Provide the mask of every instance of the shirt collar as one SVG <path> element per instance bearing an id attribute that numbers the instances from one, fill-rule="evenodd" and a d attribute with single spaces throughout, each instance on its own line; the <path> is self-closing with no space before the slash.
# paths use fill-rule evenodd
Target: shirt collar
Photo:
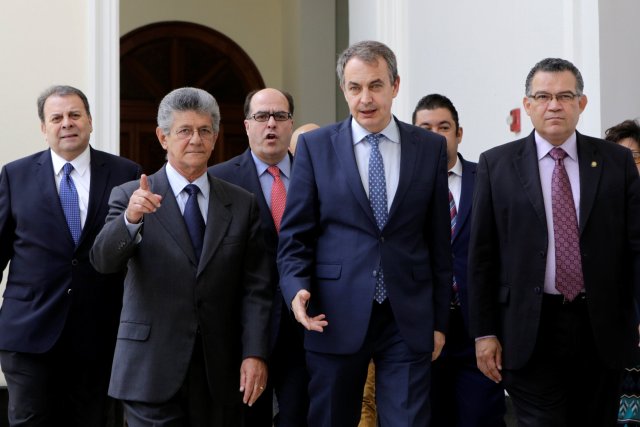
<path id="1" fill-rule="evenodd" d="M 385 138 L 391 142 L 396 143 L 400 143 L 399 129 L 397 124 L 393 117 L 392 117 L 388 125 L 380 132 L 377 134 L 382 134 Z M 356 120 L 352 118 L 351 121 L 351 129 L 354 146 L 355 145 L 364 140 L 365 137 L 371 133 L 360 125 Z"/>
<path id="2" fill-rule="evenodd" d="M 287 153 L 280 162 L 275 165 L 280 169 L 281 174 L 288 178 L 290 177 L 291 165 L 291 160 L 289 154 Z M 250 151 L 255 164 L 258 176 L 262 176 L 270 165 L 264 162 L 256 156 L 254 152 Z"/>
<path id="3" fill-rule="evenodd" d="M 61 173 L 63 168 L 66 163 L 71 163 L 74 169 L 80 176 L 84 176 L 85 172 L 89 169 L 90 165 L 90 148 L 88 144 L 86 149 L 79 155 L 71 161 L 67 161 L 52 150 L 50 150 L 52 161 L 54 173 L 55 175 L 59 175 Z"/>
<path id="4" fill-rule="evenodd" d="M 183 191 L 185 186 L 189 184 L 195 184 L 199 189 L 205 200 L 207 200 L 209 196 L 210 186 L 207 175 L 207 171 L 192 182 L 190 182 L 183 176 L 167 161 L 165 169 L 169 183 L 173 192 L 176 197 Z"/>
<path id="5" fill-rule="evenodd" d="M 456 156 L 456 162 L 452 168 L 447 171 L 450 173 L 461 177 L 462 175 L 463 170 L 462 167 L 462 163 L 459 158 L 460 157 Z"/>
<path id="6" fill-rule="evenodd" d="M 548 154 L 555 146 L 546 140 L 536 131 L 534 133 L 536 145 L 537 153 L 538 160 L 540 160 Z M 577 139 L 575 131 L 569 138 L 558 147 L 563 149 L 572 160 L 578 161 L 577 148 Z"/>

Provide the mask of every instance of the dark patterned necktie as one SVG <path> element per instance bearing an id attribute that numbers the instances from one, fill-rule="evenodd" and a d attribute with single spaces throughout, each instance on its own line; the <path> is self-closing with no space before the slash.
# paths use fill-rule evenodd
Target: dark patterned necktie
<path id="1" fill-rule="evenodd" d="M 368 167 L 369 195 L 370 202 L 378 228 L 382 231 L 388 219 L 388 208 L 385 173 L 383 160 L 379 148 L 379 134 L 370 134 L 365 137 L 371 148 Z M 376 282 L 374 298 L 378 303 L 382 303 L 387 297 L 387 291 L 385 286 L 383 269 L 380 265 L 376 273 Z"/>
<path id="2" fill-rule="evenodd" d="M 449 199 L 450 221 L 450 228 L 451 236 L 452 240 L 455 230 L 457 218 L 457 211 L 455 201 L 453 195 L 449 189 Z M 453 278 L 452 289 L 451 304 L 459 307 L 460 303 L 458 291 L 458 285 L 454 274 Z M 448 172 L 448 175 L 451 176 L 454 172 Z"/>
<path id="3" fill-rule="evenodd" d="M 205 227 L 205 223 L 201 212 L 199 206 L 197 198 L 199 191 L 199 187 L 194 184 L 188 184 L 183 190 L 188 193 L 189 196 L 185 206 L 183 217 L 194 248 L 197 260 L 199 259 L 202 251 Z"/>
<path id="4" fill-rule="evenodd" d="M 556 161 L 552 177 L 552 206 L 555 249 L 556 271 L 556 288 L 568 301 L 572 301 L 581 291 L 584 283 L 579 242 L 579 233 L 575 206 L 570 183 L 563 161 L 567 154 L 563 149 L 556 147 L 551 150 L 549 154 Z"/>
<path id="5" fill-rule="evenodd" d="M 60 183 L 59 196 L 69 229 L 75 244 L 77 245 L 79 241 L 82 229 L 78 194 L 73 180 L 70 175 L 74 168 L 71 163 L 66 163 L 63 167 L 63 176 Z"/>

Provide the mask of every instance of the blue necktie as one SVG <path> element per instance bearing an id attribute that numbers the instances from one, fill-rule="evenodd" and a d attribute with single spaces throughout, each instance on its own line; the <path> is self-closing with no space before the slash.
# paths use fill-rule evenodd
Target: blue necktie
<path id="1" fill-rule="evenodd" d="M 183 216 L 189 234 L 194 248 L 197 260 L 199 259 L 202 251 L 204 238 L 205 224 L 202 214 L 200 210 L 197 198 L 199 191 L 199 187 L 194 184 L 188 184 L 183 190 L 189 194 L 189 197 L 186 203 Z"/>
<path id="2" fill-rule="evenodd" d="M 371 148 L 370 153 L 368 173 L 369 187 L 369 196 L 370 202 L 378 228 L 382 231 L 388 219 L 388 213 L 386 183 L 383 160 L 379 148 L 379 134 L 368 134 L 366 139 Z M 381 303 L 387 298 L 387 291 L 384 282 L 383 268 L 379 266 L 376 276 L 376 282 L 374 298 L 376 302 Z"/>
<path id="3" fill-rule="evenodd" d="M 64 175 L 60 181 L 59 196 L 69 229 L 71 233 L 74 243 L 77 245 L 79 241 L 82 229 L 78 194 L 72 178 L 71 179 L 70 174 L 74 169 L 72 163 L 66 163 L 63 167 L 63 171 Z"/>

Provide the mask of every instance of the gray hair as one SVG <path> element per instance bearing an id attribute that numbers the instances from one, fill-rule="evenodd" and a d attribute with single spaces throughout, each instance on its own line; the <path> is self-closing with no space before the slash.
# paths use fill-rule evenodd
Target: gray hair
<path id="1" fill-rule="evenodd" d="M 337 74 L 340 86 L 344 88 L 344 70 L 349 60 L 355 57 L 368 64 L 375 64 L 381 58 L 386 62 L 389 72 L 390 81 L 393 86 L 398 76 L 397 63 L 395 55 L 389 47 L 382 43 L 375 41 L 361 41 L 350 46 L 339 56 L 337 63 Z"/>
<path id="2" fill-rule="evenodd" d="M 553 73 L 566 71 L 570 71 L 574 76 L 576 80 L 576 92 L 579 96 L 583 94 L 584 86 L 584 82 L 581 74 L 577 67 L 574 64 L 567 60 L 559 58 L 545 58 L 537 63 L 530 71 L 526 78 L 525 87 L 525 96 L 531 96 L 531 84 L 534 77 L 537 72 L 553 72 Z"/>
<path id="3" fill-rule="evenodd" d="M 213 130 L 219 132 L 219 125 L 221 117 L 219 107 L 214 97 L 207 92 L 201 89 L 190 87 L 183 87 L 172 91 L 164 97 L 160 103 L 158 110 L 157 123 L 165 135 L 169 134 L 173 121 L 173 113 L 176 111 L 195 111 L 199 113 L 207 114 L 211 115 Z"/>
<path id="4" fill-rule="evenodd" d="M 87 115 L 91 118 L 89 103 L 85 94 L 80 90 L 74 87 L 65 85 L 53 85 L 44 90 L 37 99 L 38 116 L 43 124 L 45 120 L 44 113 L 44 105 L 47 99 L 52 96 L 58 96 L 62 97 L 66 96 L 77 95 L 83 102 Z"/>

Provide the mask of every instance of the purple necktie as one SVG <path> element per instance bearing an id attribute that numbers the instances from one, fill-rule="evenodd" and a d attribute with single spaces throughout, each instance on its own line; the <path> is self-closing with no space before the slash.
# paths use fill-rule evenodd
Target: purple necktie
<path id="1" fill-rule="evenodd" d="M 455 230 L 457 218 L 457 211 L 455 201 L 453 195 L 449 189 L 449 199 L 450 221 L 450 226 L 451 236 L 452 240 Z M 453 278 L 452 287 L 451 305 L 455 306 L 459 306 L 460 302 L 458 292 L 458 287 L 456 279 L 454 274 Z M 450 171 L 448 174 L 450 176 L 454 173 Z"/>
<path id="2" fill-rule="evenodd" d="M 549 154 L 556 161 L 552 177 L 552 206 L 554 229 L 556 269 L 556 288 L 568 301 L 572 301 L 582 290 L 584 285 L 579 241 L 579 232 L 574 201 L 570 183 L 563 161 L 567 154 L 563 149 L 556 147 L 551 150 Z"/>

